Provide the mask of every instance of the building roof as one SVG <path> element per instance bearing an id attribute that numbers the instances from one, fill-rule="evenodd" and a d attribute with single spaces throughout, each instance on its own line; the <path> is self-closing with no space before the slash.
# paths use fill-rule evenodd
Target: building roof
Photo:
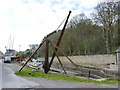
<path id="1" fill-rule="evenodd" d="M 120 47 L 114 52 L 119 53 L 120 53 Z"/>

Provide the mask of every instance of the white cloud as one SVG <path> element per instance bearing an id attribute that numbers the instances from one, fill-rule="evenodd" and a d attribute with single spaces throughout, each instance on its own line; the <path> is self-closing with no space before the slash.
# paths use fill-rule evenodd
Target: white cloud
<path id="1" fill-rule="evenodd" d="M 5 53 L 5 48 L 3 48 L 7 45 L 8 41 L 8 38 L 10 35 L 15 36 L 14 47 L 14 49 L 19 50 L 19 45 L 21 45 L 21 50 L 23 50 L 27 49 L 29 44 L 33 44 L 35 43 L 39 44 L 43 38 L 43 37 L 57 28 L 58 26 L 67 15 L 69 10 L 73 10 L 72 11 L 71 17 L 75 16 L 75 15 L 80 13 L 83 12 L 88 15 L 89 15 L 90 10 L 89 8 L 93 7 L 99 1 L 97 0 L 1 0 L 0 3 L 0 32 L 3 32 L 1 33 L 0 34 L 0 50 L 4 51 Z M 83 9 L 84 7 L 84 11 Z"/>

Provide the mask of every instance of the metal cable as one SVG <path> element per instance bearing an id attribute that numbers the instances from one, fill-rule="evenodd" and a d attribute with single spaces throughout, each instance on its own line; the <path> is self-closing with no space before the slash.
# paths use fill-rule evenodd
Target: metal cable
<path id="1" fill-rule="evenodd" d="M 57 31 L 59 28 L 63 23 L 67 17 L 65 17 L 65 18 L 60 24 L 55 31 Z"/>

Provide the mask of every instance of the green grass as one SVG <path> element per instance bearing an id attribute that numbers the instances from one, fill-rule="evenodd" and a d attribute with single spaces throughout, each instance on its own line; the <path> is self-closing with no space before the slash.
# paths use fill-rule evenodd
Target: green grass
<path id="1" fill-rule="evenodd" d="M 87 79 L 81 78 L 70 76 L 63 75 L 59 74 L 51 73 L 46 74 L 42 71 L 38 71 L 24 70 L 26 71 L 22 71 L 19 73 L 16 72 L 15 74 L 19 76 L 33 77 L 40 78 L 44 78 L 52 80 L 69 81 L 67 82 L 79 82 L 88 83 L 101 84 L 116 85 L 118 85 L 118 79 L 107 79 L 103 81 L 98 81 Z M 120 79 L 119 80 L 120 82 Z"/>
<path id="2" fill-rule="evenodd" d="M 114 85 L 118 85 L 118 81 L 120 84 L 120 79 L 107 79 L 105 80 L 100 82 L 101 84 L 105 84 Z"/>
<path id="3" fill-rule="evenodd" d="M 12 64 L 18 64 L 16 65 L 20 66 L 20 68 L 24 65 L 19 64 L 21 63 L 16 62 L 12 62 Z M 26 65 L 24 68 L 26 70 L 32 70 L 32 68 L 31 68 Z"/>

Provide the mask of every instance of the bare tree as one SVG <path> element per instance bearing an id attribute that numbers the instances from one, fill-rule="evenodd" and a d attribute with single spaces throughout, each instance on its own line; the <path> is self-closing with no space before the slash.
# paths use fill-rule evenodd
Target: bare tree
<path id="1" fill-rule="evenodd" d="M 106 48 L 107 53 L 110 53 L 112 50 L 111 43 L 112 45 L 111 38 L 113 37 L 113 33 L 112 33 L 114 30 L 112 26 L 116 23 L 117 19 L 117 16 L 115 15 L 116 5 L 118 3 L 114 2 L 102 2 L 98 4 L 95 8 L 95 12 L 92 14 L 93 16 L 94 21 L 98 24 L 102 26 L 103 26 L 103 28 L 102 32 L 104 37 Z"/>

